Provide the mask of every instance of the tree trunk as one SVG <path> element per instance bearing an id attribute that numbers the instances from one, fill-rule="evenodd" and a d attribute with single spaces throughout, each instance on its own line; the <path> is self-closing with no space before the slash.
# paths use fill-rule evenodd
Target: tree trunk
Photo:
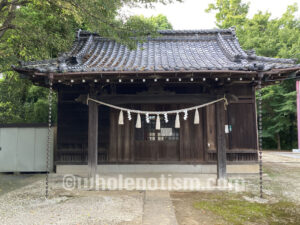
<path id="1" fill-rule="evenodd" d="M 281 150 L 281 146 L 280 135 L 281 134 L 277 133 L 277 150 Z"/>

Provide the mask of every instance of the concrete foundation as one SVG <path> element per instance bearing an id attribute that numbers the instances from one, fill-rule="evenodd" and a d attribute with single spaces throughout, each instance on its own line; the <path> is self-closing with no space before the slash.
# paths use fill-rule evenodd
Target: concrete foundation
<path id="1" fill-rule="evenodd" d="M 217 165 L 174 165 L 176 164 L 170 165 L 139 164 L 123 165 L 113 165 L 98 165 L 97 170 L 98 173 L 103 174 L 111 173 L 115 174 L 119 173 L 124 174 L 128 173 L 132 174 L 151 173 L 165 173 L 163 174 L 172 173 L 187 173 L 191 174 L 195 173 L 200 174 L 216 174 L 217 170 Z M 81 176 L 87 176 L 88 172 L 88 165 L 56 165 L 56 174 L 71 174 Z M 259 164 L 235 164 L 233 165 L 227 165 L 227 174 L 254 174 L 259 172 Z"/>

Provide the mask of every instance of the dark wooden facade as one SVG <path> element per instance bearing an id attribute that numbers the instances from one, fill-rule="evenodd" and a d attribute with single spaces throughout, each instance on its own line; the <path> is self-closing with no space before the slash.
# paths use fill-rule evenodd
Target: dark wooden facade
<path id="1" fill-rule="evenodd" d="M 227 109 L 222 111 L 225 119 L 225 124 L 232 127 L 231 132 L 225 134 L 226 142 L 226 153 L 228 162 L 255 162 L 257 158 L 257 140 L 255 92 L 254 86 L 248 83 L 242 83 L 231 84 L 218 90 L 217 86 L 218 82 L 211 81 L 215 88 L 208 88 L 210 83 L 202 84 L 189 82 L 185 83 L 164 83 L 158 84 L 149 80 L 150 84 L 124 84 L 94 85 L 93 90 L 100 90 L 96 98 L 118 105 L 133 109 L 150 110 L 154 111 L 163 110 L 180 109 L 208 102 L 226 94 L 229 102 Z M 147 124 L 142 116 L 142 129 L 135 128 L 135 116 L 130 122 L 124 114 L 124 125 L 118 125 L 119 111 L 100 105 L 98 111 L 98 163 L 180 163 L 212 163 L 217 161 L 217 121 L 216 104 L 199 109 L 200 124 L 194 125 L 194 112 L 191 112 L 186 122 L 181 115 L 181 129 L 174 129 L 174 121 L 170 120 L 166 126 L 169 130 L 173 129 L 173 137 L 158 137 L 159 132 L 152 138 L 140 138 L 141 134 L 147 132 Z M 88 94 L 90 90 L 89 86 L 80 84 L 69 87 L 62 86 L 58 88 L 58 145 L 55 160 L 56 164 L 86 164 L 88 159 L 88 106 L 74 100 L 81 95 Z M 163 117 L 161 118 L 163 129 L 164 127 Z"/>

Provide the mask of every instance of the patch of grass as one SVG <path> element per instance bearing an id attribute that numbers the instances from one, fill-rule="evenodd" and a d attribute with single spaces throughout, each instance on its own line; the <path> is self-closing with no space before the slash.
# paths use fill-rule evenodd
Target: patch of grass
<path id="1" fill-rule="evenodd" d="M 291 202 L 281 201 L 276 203 L 264 204 L 246 201 L 239 195 L 227 194 L 223 193 L 223 195 L 218 194 L 214 196 L 215 195 L 206 195 L 206 198 L 193 204 L 196 209 L 206 210 L 210 211 L 216 215 L 220 216 L 227 222 L 234 225 L 251 223 L 258 224 L 295 224 L 300 224 L 300 213 L 298 209 L 297 210 L 298 206 Z"/>
<path id="2" fill-rule="evenodd" d="M 276 174 L 273 170 L 269 169 L 271 168 L 263 167 L 263 173 L 264 173 L 268 174 L 270 178 L 274 178 L 278 176 L 278 174 Z"/>

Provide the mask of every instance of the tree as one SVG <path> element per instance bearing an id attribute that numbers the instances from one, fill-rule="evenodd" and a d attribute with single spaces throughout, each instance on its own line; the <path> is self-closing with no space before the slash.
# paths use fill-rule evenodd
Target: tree
<path id="1" fill-rule="evenodd" d="M 11 64 L 17 64 L 19 60 L 31 60 L 56 57 L 60 51 L 64 51 L 69 47 L 73 40 L 74 36 L 74 31 L 78 25 L 72 16 L 66 15 L 62 16 L 62 10 L 55 8 L 49 7 L 39 4 L 27 4 L 17 9 L 13 20 L 14 28 L 6 30 L 5 34 L 0 39 L 0 71 L 3 72 L 3 78 L 0 82 L 0 123 L 23 122 L 47 122 L 47 90 L 44 88 L 36 87 L 39 91 L 32 92 L 32 83 L 26 79 L 20 78 L 11 68 Z M 39 116 L 38 120 L 33 118 L 36 114 L 40 115 L 43 111 L 45 116 Z M 28 97 L 36 94 L 36 98 Z M 42 121 L 41 117 L 45 118 Z"/>
<path id="2" fill-rule="evenodd" d="M 1 0 L 0 5 L 0 41 L 8 30 L 14 30 L 19 28 L 16 21 L 20 16 L 19 14 L 20 8 L 29 7 L 37 7 L 45 9 L 51 9 L 48 13 L 48 15 L 58 15 L 55 11 L 60 11 L 60 17 L 73 17 L 78 24 L 85 25 L 93 31 L 97 32 L 106 37 L 115 39 L 121 41 L 125 40 L 130 41 L 127 37 L 133 36 L 143 36 L 154 31 L 152 26 L 147 26 L 150 24 L 134 23 L 128 22 L 125 15 L 120 14 L 120 9 L 125 6 L 129 6 L 130 7 L 143 5 L 150 8 L 155 3 L 159 2 L 164 4 L 171 3 L 176 1 L 180 2 L 183 0 L 113 0 L 115 1 L 107 0 L 84 0 L 86 1 L 78 0 Z"/>
<path id="3" fill-rule="evenodd" d="M 173 29 L 172 25 L 171 24 L 168 20 L 167 17 L 161 14 L 160 14 L 156 16 L 152 16 L 148 18 L 143 16 L 144 15 L 134 16 L 130 17 L 129 20 L 134 20 L 141 21 L 143 23 L 148 23 L 152 24 L 149 26 L 153 26 L 156 30 L 160 30 Z"/>
<path id="4" fill-rule="evenodd" d="M 286 149 L 290 149 L 297 145 L 297 132 L 296 125 L 297 127 L 296 108 L 295 101 L 296 97 L 295 84 L 289 81 L 290 82 L 284 82 L 279 85 L 266 87 L 262 89 L 262 96 L 263 106 L 262 111 L 263 119 L 263 126 L 264 148 L 275 148 L 279 150 L 282 148 Z"/>
<path id="5" fill-rule="evenodd" d="M 120 9 L 125 6 L 144 6 L 148 7 L 157 2 L 165 4 L 180 0 L 117 0 L 113 1 L 109 0 L 87 0 L 83 1 L 79 0 L 0 0 L 0 72 L 10 70 L 10 66 L 18 60 L 26 60 L 42 59 L 56 57 L 59 52 L 66 51 L 70 46 L 74 37 L 74 31 L 79 28 L 99 33 L 101 36 L 106 37 L 127 45 L 131 48 L 135 47 L 136 41 L 130 37 L 134 36 L 142 40 L 149 34 L 155 35 L 158 28 L 163 28 L 163 26 L 170 28 L 166 18 L 162 16 L 153 17 L 148 20 L 142 17 L 135 17 L 129 18 L 120 13 Z"/>
<path id="6" fill-rule="evenodd" d="M 216 0 L 216 4 L 209 4 L 208 9 L 207 7 L 206 12 L 218 11 L 216 13 L 216 25 L 220 28 L 228 28 L 234 25 L 241 24 L 245 22 L 246 21 L 246 17 L 249 9 L 249 3 L 242 3 L 241 0 Z"/>
<path id="7" fill-rule="evenodd" d="M 289 6 L 284 14 L 279 18 L 272 19 L 270 13 L 257 12 L 252 18 L 247 18 L 248 9 L 249 5 L 243 3 L 239 0 L 216 0 L 216 4 L 211 4 L 207 10 L 209 12 L 216 10 L 216 23 L 218 27 L 227 28 L 235 26 L 237 35 L 240 43 L 244 49 L 254 49 L 257 54 L 270 57 L 291 58 L 296 58 L 300 61 L 300 20 L 294 15 L 298 10 L 297 4 Z M 290 149 L 296 146 L 296 94 L 294 81 L 289 80 L 278 85 L 267 87 L 262 90 L 263 98 L 262 112 L 263 122 L 263 144 L 264 148 Z"/>
<path id="8" fill-rule="evenodd" d="M 0 81 L 0 123 L 25 122 L 46 122 L 47 118 L 48 108 L 47 89 L 40 87 L 33 86 L 28 80 L 20 78 L 16 73 L 11 70 L 11 64 L 18 64 L 18 60 L 22 60 L 26 61 L 53 58 L 57 57 L 59 53 L 67 51 L 70 47 L 75 37 L 75 30 L 79 28 L 92 31 L 97 32 L 102 36 L 112 38 L 133 48 L 136 43 L 129 38 L 132 35 L 138 36 L 142 40 L 144 36 L 150 34 L 154 35 L 157 29 L 161 29 L 165 26 L 171 27 L 166 18 L 161 15 L 157 17 L 145 18 L 127 18 L 118 14 L 120 7 L 127 5 L 134 6 L 142 4 L 148 6 L 155 2 L 160 2 L 167 3 L 173 1 L 165 0 L 121 0 L 117 1 L 103 0 L 88 0 L 84 1 L 74 0 L 7 0 L 0 0 L 0 74 L 2 71 L 3 77 Z M 53 115 L 56 115 L 54 106 Z"/>

